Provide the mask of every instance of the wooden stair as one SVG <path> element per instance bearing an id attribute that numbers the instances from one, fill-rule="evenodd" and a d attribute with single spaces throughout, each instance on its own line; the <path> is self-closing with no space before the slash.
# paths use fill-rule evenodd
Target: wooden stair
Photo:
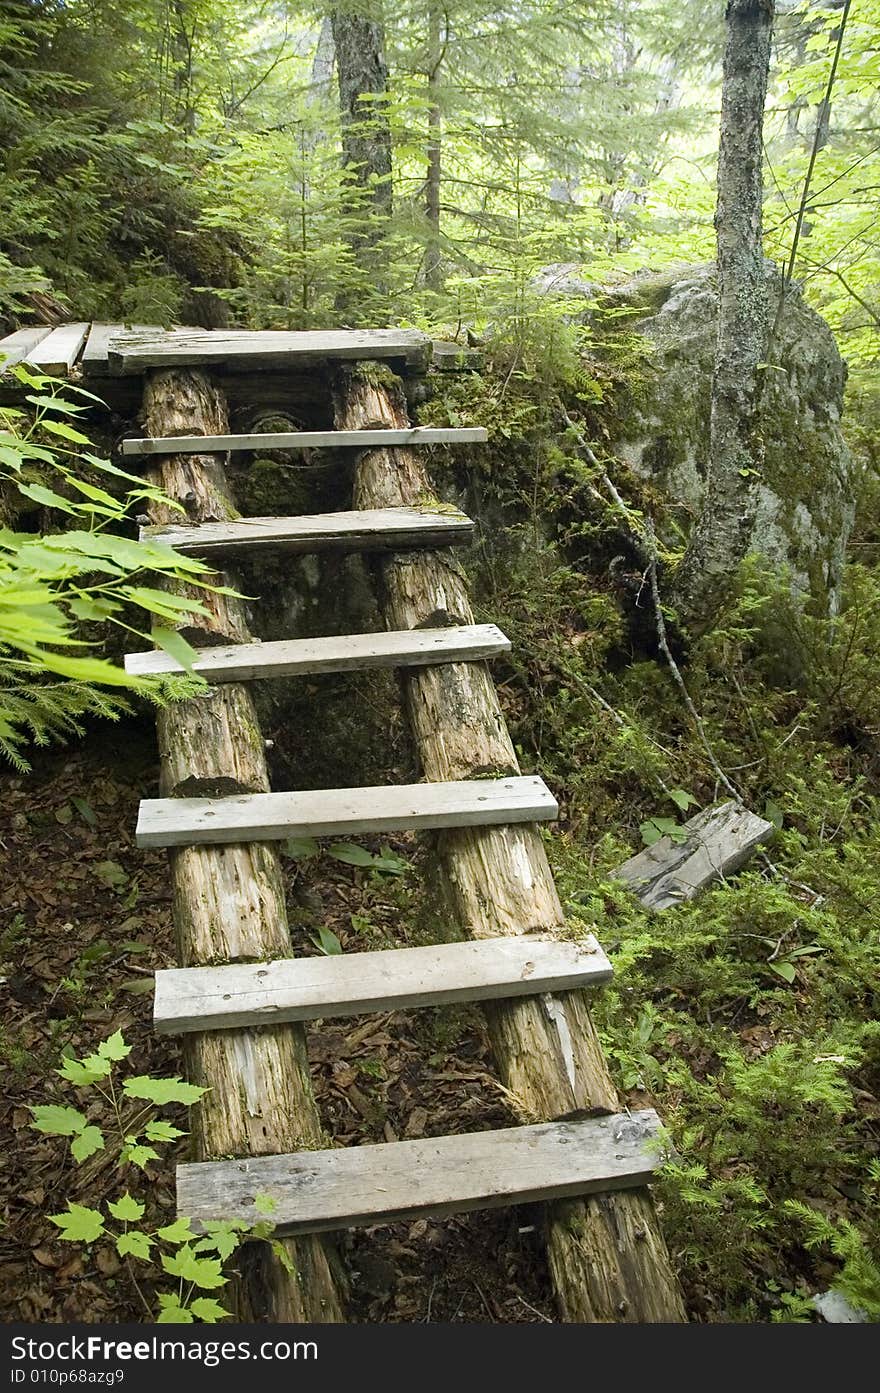
<path id="1" fill-rule="evenodd" d="M 475 528 L 473 522 L 453 507 L 445 510 L 426 507 L 422 509 L 395 508 L 308 515 L 296 517 L 243 518 L 234 521 L 141 528 L 141 540 L 162 543 L 186 554 L 215 558 L 256 550 L 278 550 L 296 553 L 309 553 L 332 550 L 359 551 L 402 550 L 409 548 L 425 548 L 468 543 Z"/>
<path id="2" fill-rule="evenodd" d="M 160 1034 L 174 1034 L 446 1005 L 595 986 L 611 978 L 611 964 L 591 934 L 577 941 L 549 939 L 522 933 L 509 939 L 490 939 L 320 957 L 157 971 L 155 984 L 154 1027 Z"/>
<path id="3" fill-rule="evenodd" d="M 308 836 L 356 835 L 549 820 L 557 816 L 557 803 L 542 779 L 529 776 L 509 778 L 293 792 L 257 793 L 221 797 L 177 797 L 141 801 L 135 843 L 144 848 L 254 841 L 269 841 Z"/>
<path id="4" fill-rule="evenodd" d="M 211 684 L 389 667 L 428 665 L 443 662 L 473 661 L 495 656 L 510 650 L 510 641 L 494 624 L 449 626 L 443 628 L 394 631 L 234 645 L 223 645 L 201 650 L 192 669 Z M 135 676 L 184 671 L 179 662 L 159 650 L 126 655 L 124 668 Z"/>
<path id="5" fill-rule="evenodd" d="M 608 980 L 612 967 L 594 938 L 571 941 L 549 927 L 546 894 L 531 923 L 508 919 L 503 933 L 491 914 L 468 942 L 305 959 L 286 958 L 277 930 L 284 922 L 280 876 L 261 843 L 297 836 L 335 836 L 419 829 L 493 829 L 512 872 L 531 895 L 535 823 L 555 817 L 557 804 L 541 778 L 511 774 L 492 778 L 449 778 L 402 786 L 151 799 L 141 803 L 136 838 L 139 847 L 169 847 L 176 898 L 189 893 L 203 964 L 156 974 L 155 1025 L 158 1032 L 187 1034 L 198 1080 L 212 1088 L 214 1144 L 206 1125 L 199 1130 L 201 1153 L 238 1159 L 205 1159 L 178 1167 L 178 1209 L 195 1223 L 270 1220 L 283 1243 L 307 1244 L 325 1230 L 509 1204 L 607 1194 L 600 1211 L 577 1211 L 599 1248 L 571 1249 L 568 1218 L 550 1210 L 551 1269 L 558 1287 L 587 1290 L 598 1319 L 618 1319 L 623 1306 L 611 1293 L 634 1290 L 632 1271 L 665 1275 L 662 1239 L 652 1236 L 650 1202 L 641 1189 L 651 1177 L 663 1142 L 655 1112 L 620 1113 L 610 1084 L 592 1093 L 582 1085 L 602 1051 L 588 1032 L 573 1045 L 583 1008 L 581 988 Z M 553 1121 L 457 1136 L 323 1150 L 304 1065 L 303 1020 L 485 1000 L 501 1011 L 518 1000 L 543 1007 L 530 1040 L 554 1055 L 576 1107 L 539 1102 L 537 1112 Z M 229 436 L 223 407 L 204 406 L 203 379 L 191 380 L 200 434 L 173 434 L 192 415 L 158 407 L 148 381 L 145 399 L 161 429 L 126 446 L 126 453 L 158 457 L 189 454 L 185 471 L 168 474 L 181 492 L 195 480 L 194 524 L 145 527 L 141 538 L 215 560 L 272 549 L 367 551 L 436 553 L 470 539 L 474 524 L 454 508 L 417 506 L 427 490 L 400 489 L 416 504 L 301 517 L 216 520 L 213 499 L 225 489 L 221 461 L 213 457 L 209 489 L 200 474 L 205 451 L 339 446 L 364 450 L 434 441 L 414 429 L 372 429 L 373 419 L 346 422 L 362 429 L 261 436 Z M 194 706 L 190 728 L 180 714 L 164 717 L 166 777 L 182 791 L 193 782 L 223 785 L 230 772 L 211 754 L 212 731 L 253 733 L 248 680 L 391 665 L 420 672 L 473 673 L 510 643 L 495 627 L 467 622 L 439 629 L 416 627 L 406 629 L 263 644 L 250 641 L 201 650 L 195 669 L 217 688 Z M 126 375 L 152 368 L 205 368 L 378 357 L 413 365 L 424 358 L 425 338 L 404 330 L 345 334 L 187 334 L 106 340 L 94 353 L 105 352 L 108 372 Z M 304 1249 L 317 1304 L 301 1304 L 296 1257 L 272 1266 L 275 1311 L 311 1311 L 310 1319 L 341 1319 L 329 1264 L 320 1246 Z M 248 1095 L 244 1113 L 236 1102 L 234 1126 L 218 1123 L 217 1107 L 239 1077 Z M 140 654 L 126 660 L 129 672 L 177 672 L 166 654 Z M 198 738 L 198 778 L 175 755 L 182 732 L 185 747 Z M 679 1319 L 673 1288 L 644 1308 Z M 612 1192 L 637 1188 L 631 1211 L 615 1209 Z M 301 1113 L 285 1116 L 275 1098 L 294 1098 Z M 251 639 L 240 614 L 224 631 Z M 267 788 L 262 751 L 251 779 Z M 558 1254 L 571 1255 L 579 1274 L 570 1280 Z M 599 1277 L 584 1276 L 601 1252 Z M 488 767 L 517 767 L 511 756 Z M 274 1082 L 265 1112 L 260 1096 Z M 492 884 L 478 891 L 491 904 Z M 466 600 L 453 613 L 470 614 Z"/>
<path id="6" fill-rule="evenodd" d="M 458 444 L 485 443 L 489 436 L 485 428 L 443 428 L 413 427 L 405 430 L 382 429 L 341 431 L 307 431 L 210 436 L 183 436 L 160 438 L 130 438 L 122 441 L 122 454 L 128 456 L 168 455 L 174 453 L 196 453 L 310 449 L 323 448 L 381 448 L 404 445 Z"/>
<path id="7" fill-rule="evenodd" d="M 177 1211 L 197 1227 L 219 1219 L 255 1223 L 268 1218 L 279 1234 L 309 1233 L 531 1202 L 644 1185 L 655 1169 L 661 1147 L 659 1118 L 652 1109 L 637 1112 L 417 1140 L 178 1166 L 177 1175 Z M 263 1195 L 274 1201 L 270 1215 L 259 1206 Z"/>

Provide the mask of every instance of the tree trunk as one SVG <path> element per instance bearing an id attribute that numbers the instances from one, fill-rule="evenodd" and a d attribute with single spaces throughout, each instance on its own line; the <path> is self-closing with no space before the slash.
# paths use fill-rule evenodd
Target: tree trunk
<path id="1" fill-rule="evenodd" d="M 717 204 L 715 218 L 718 255 L 719 307 L 711 409 L 709 455 L 705 499 L 679 568 L 673 578 L 671 598 L 681 625 L 695 634 L 710 628 L 751 540 L 763 452 L 760 431 L 760 366 L 766 354 L 769 300 L 762 246 L 762 202 L 763 120 L 774 9 L 773 0 L 728 0 L 726 15 L 727 33 L 724 62 Z"/>
<path id="2" fill-rule="evenodd" d="M 336 54 L 342 127 L 343 163 L 365 196 L 365 210 L 373 214 L 370 226 L 357 236 L 358 247 L 374 245 L 381 237 L 392 206 L 392 166 L 390 126 L 383 100 L 387 93 L 387 69 L 384 54 L 384 32 L 381 24 L 348 11 L 334 10 L 331 15 L 332 31 Z"/>
<path id="3" fill-rule="evenodd" d="M 253 1030 L 227 1030 L 190 1037 L 183 1046 L 188 1079 L 209 1090 L 193 1114 L 193 1153 L 198 1160 L 316 1148 L 325 1142 L 311 1090 L 303 1029 L 292 1025 Z M 170 852 L 171 885 L 179 964 L 183 966 L 290 956 L 284 891 L 277 854 L 269 843 L 184 848 Z M 157 715 L 163 795 L 269 790 L 264 747 L 248 685 L 212 686 L 196 698 L 167 707 Z M 320 1237 L 281 1241 L 293 1269 L 289 1272 L 267 1243 L 250 1243 L 237 1255 L 240 1277 L 233 1295 L 238 1319 L 280 1322 L 335 1322 L 343 1319 L 329 1252 Z M 150 374 L 145 385 L 143 419 L 147 436 L 168 436 L 184 433 L 222 434 L 229 430 L 225 403 L 201 373 L 168 369 Z M 192 523 L 234 516 L 221 455 L 178 455 L 159 459 L 155 478 L 169 496 L 183 503 Z M 213 594 L 209 617 L 196 616 L 186 634 L 193 641 L 207 644 L 250 640 L 241 600 Z M 179 521 L 180 515 L 151 504 L 151 522 Z"/>
<path id="4" fill-rule="evenodd" d="M 427 119 L 428 127 L 426 193 L 426 214 L 428 233 L 425 261 L 425 283 L 430 289 L 442 291 L 444 284 L 440 246 L 441 190 L 442 170 L 442 119 L 439 101 L 440 74 L 443 57 L 443 47 L 441 35 L 441 11 L 437 0 L 429 0 L 428 23 L 428 59 L 427 68 L 428 110 Z"/>
<path id="5" fill-rule="evenodd" d="M 566 1321 L 682 1321 L 686 1316 L 648 1191 L 631 1191 L 554 1204 L 546 1211 L 549 1260 L 562 1317 Z M 618 1111 L 620 1104 L 589 1014 L 585 991 L 490 1004 L 485 1009 L 497 1065 L 513 1106 L 524 1122 L 550 1120 L 579 1114 Z M 439 835 L 437 849 L 442 882 L 455 923 L 476 939 L 562 925 L 563 915 L 539 832 L 533 824 L 493 828 L 452 830 Z M 406 705 L 425 777 L 433 781 L 518 772 L 519 767 L 487 667 L 475 664 L 449 664 L 405 673 Z M 383 615 L 388 628 L 410 628 L 422 623 L 473 623 L 465 579 L 453 556 L 440 552 L 395 556 L 381 562 Z M 416 452 L 405 448 L 363 452 L 356 468 L 354 507 L 412 506 L 432 496 L 431 482 Z M 404 427 L 409 424 L 400 396 L 380 381 L 348 372 L 340 375 L 336 400 L 337 428 Z"/>

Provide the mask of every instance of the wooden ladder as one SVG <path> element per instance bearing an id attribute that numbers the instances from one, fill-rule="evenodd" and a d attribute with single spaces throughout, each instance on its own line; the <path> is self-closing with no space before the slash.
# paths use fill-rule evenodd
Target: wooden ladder
<path id="1" fill-rule="evenodd" d="M 547 1120 L 496 1131 L 342 1149 L 323 1148 L 307 1083 L 299 1022 L 468 1001 L 500 1003 L 534 998 L 576 1101 L 583 1094 L 574 1075 L 593 1044 L 573 1042 L 583 990 L 609 979 L 612 967 L 594 938 L 565 931 L 560 910 L 525 902 L 526 911 L 502 933 L 488 908 L 469 941 L 327 958 L 287 957 L 281 883 L 272 842 L 293 836 L 352 835 L 408 829 L 444 830 L 444 838 L 499 837 L 527 882 L 537 823 L 556 816 L 556 801 L 541 779 L 519 774 L 512 751 L 501 769 L 483 760 L 476 731 L 468 778 L 437 777 L 423 731 L 432 714 L 408 705 L 427 781 L 403 786 L 270 792 L 248 682 L 260 678 L 392 667 L 429 679 L 479 680 L 497 704 L 484 660 L 510 649 L 502 631 L 460 613 L 467 600 L 435 606 L 442 624 L 425 627 L 397 595 L 392 580 L 383 611 L 407 621 L 384 632 L 261 643 L 251 637 L 236 599 L 214 596 L 196 669 L 209 683 L 208 693 L 159 713 L 163 796 L 141 804 L 136 835 L 138 846 L 170 848 L 181 967 L 156 973 L 155 1029 L 185 1037 L 190 1077 L 211 1088 L 196 1128 L 197 1161 L 177 1168 L 178 1210 L 197 1226 L 213 1220 L 259 1220 L 255 1196 L 272 1195 L 275 1233 L 287 1236 L 528 1201 L 552 1201 L 645 1186 L 662 1150 L 660 1122 L 651 1108 L 631 1113 L 598 1100 L 552 1113 Z M 337 369 L 337 431 L 235 436 L 226 432 L 223 400 L 208 379 L 179 361 L 146 377 L 145 438 L 125 443 L 126 454 L 155 457 L 158 481 L 171 496 L 185 501 L 191 521 L 184 526 L 159 509 L 141 536 L 215 562 L 258 550 L 376 552 L 403 572 L 416 556 L 445 568 L 447 549 L 469 541 L 474 524 L 454 508 L 417 503 L 423 475 L 412 445 L 485 440 L 485 432 L 412 428 L 389 392 L 349 367 Z M 380 475 L 410 481 L 410 496 L 347 512 L 286 518 L 235 517 L 218 451 L 295 448 L 305 443 L 312 449 L 342 445 L 362 450 L 356 488 L 365 497 Z M 608 1283 L 616 1308 L 587 1297 L 580 1312 L 564 1289 L 581 1278 L 555 1271 L 562 1312 L 567 1319 L 681 1319 L 680 1297 L 667 1270 L 668 1296 L 649 1298 L 640 1313 Z M 323 1260 L 298 1237 L 295 1258 L 303 1284 L 314 1278 L 322 1301 L 269 1302 L 263 1313 L 272 1319 L 341 1319 Z M 637 1219 L 649 1277 L 669 1261 L 658 1233 L 646 1244 L 652 1213 L 645 1191 L 636 1191 Z M 178 671 L 178 665 L 163 652 L 129 654 L 125 667 L 134 674 Z M 292 1077 L 267 1110 L 258 1096 L 276 1065 Z M 505 886 L 485 882 L 479 889 L 486 906 L 505 902 Z M 375 398 L 367 413 L 395 418 L 350 429 L 364 414 L 365 392 Z M 617 1212 L 613 1222 L 622 1253 L 628 1238 Z M 299 1120 L 277 1116 L 279 1108 L 298 1110 Z"/>

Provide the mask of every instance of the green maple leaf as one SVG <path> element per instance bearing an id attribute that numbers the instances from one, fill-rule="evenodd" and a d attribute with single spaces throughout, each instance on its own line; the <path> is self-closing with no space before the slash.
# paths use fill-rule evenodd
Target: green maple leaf
<path id="1" fill-rule="evenodd" d="M 127 1191 L 118 1201 L 108 1203 L 109 1211 L 113 1217 L 125 1222 L 134 1222 L 139 1220 L 145 1212 L 145 1205 L 133 1198 Z"/>
<path id="2" fill-rule="evenodd" d="M 193 1314 L 205 1323 L 214 1323 L 231 1314 L 216 1301 L 212 1298 L 198 1297 L 191 1302 L 190 1309 Z"/>
<path id="3" fill-rule="evenodd" d="M 161 1260 L 164 1270 L 171 1275 L 192 1283 L 202 1289 L 211 1290 L 224 1285 L 227 1279 L 223 1273 L 220 1259 L 203 1258 L 196 1255 L 190 1246 L 186 1245 L 173 1255 L 163 1255 Z"/>
<path id="4" fill-rule="evenodd" d="M 105 1148 L 105 1141 L 103 1133 L 99 1127 L 92 1125 L 87 1125 L 71 1143 L 71 1153 L 77 1162 L 81 1163 L 90 1156 Z"/>
<path id="5" fill-rule="evenodd" d="M 144 1134 L 148 1140 L 159 1142 L 170 1142 L 186 1133 L 163 1120 L 153 1120 L 147 1124 L 144 1130 Z"/>
<path id="6" fill-rule="evenodd" d="M 132 1143 L 125 1145 L 121 1154 L 121 1163 L 130 1163 L 144 1171 L 149 1161 L 153 1159 L 159 1159 L 158 1153 L 151 1147 Z"/>
<path id="7" fill-rule="evenodd" d="M 180 1217 L 171 1224 L 157 1229 L 157 1236 L 164 1241 L 175 1244 L 185 1243 L 193 1237 L 189 1218 Z"/>
<path id="8" fill-rule="evenodd" d="M 68 1212 L 49 1216 L 49 1220 L 61 1230 L 60 1238 L 65 1241 L 93 1242 L 105 1232 L 105 1228 L 102 1216 L 99 1211 L 68 1202 Z"/>
<path id="9" fill-rule="evenodd" d="M 146 1100 L 162 1105 L 176 1102 L 189 1105 L 198 1101 L 207 1090 L 184 1082 L 180 1078 L 158 1079 L 147 1076 L 136 1076 L 125 1081 L 123 1091 L 127 1096 Z"/>
<path id="10" fill-rule="evenodd" d="M 29 1108 L 35 1120 L 31 1125 L 34 1130 L 54 1135 L 73 1136 L 82 1132 L 87 1127 L 87 1120 L 83 1113 L 71 1107 L 52 1105 L 40 1105 Z"/>
<path id="11" fill-rule="evenodd" d="M 104 1059 L 116 1062 L 120 1061 L 129 1055 L 132 1047 L 125 1043 L 121 1030 L 117 1031 L 98 1046 L 98 1055 Z"/>
<path id="12" fill-rule="evenodd" d="M 116 1249 L 120 1256 L 130 1255 L 149 1261 L 152 1240 L 149 1235 L 136 1231 L 130 1231 L 116 1236 Z"/>
<path id="13" fill-rule="evenodd" d="M 193 1315 L 183 1307 L 178 1304 L 164 1306 L 157 1318 L 157 1323 L 195 1323 Z"/>

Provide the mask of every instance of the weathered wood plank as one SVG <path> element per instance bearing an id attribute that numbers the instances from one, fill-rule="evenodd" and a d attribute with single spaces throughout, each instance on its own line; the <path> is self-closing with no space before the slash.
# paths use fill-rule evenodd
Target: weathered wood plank
<path id="1" fill-rule="evenodd" d="M 0 372 L 4 372 L 9 368 L 27 358 L 28 354 L 36 349 L 39 344 L 51 334 L 52 330 L 47 326 L 33 326 L 17 330 L 0 340 Z"/>
<path id="2" fill-rule="evenodd" d="M 464 780 L 445 783 L 247 794 L 220 798 L 172 798 L 141 801 L 135 841 L 139 847 L 163 847 L 277 840 L 296 836 L 355 835 L 384 832 L 552 820 L 558 811 L 555 799 L 540 777 L 524 776 L 513 778 Z"/>
<path id="3" fill-rule="evenodd" d="M 207 332 L 194 327 L 176 328 L 164 331 L 154 326 L 114 324 L 93 324 L 81 360 L 84 373 L 90 376 L 109 376 L 108 352 L 111 339 L 140 338 L 144 336 L 162 333 L 198 335 Z"/>
<path id="4" fill-rule="evenodd" d="M 206 437 L 182 436 L 159 439 L 137 438 L 122 441 L 123 455 L 139 456 L 216 451 L 229 452 L 323 448 L 363 448 L 405 444 L 415 445 L 485 443 L 489 437 L 485 428 L 449 428 L 413 427 L 406 430 L 305 431 L 281 433 L 261 433 Z"/>
<path id="5" fill-rule="evenodd" d="M 663 910 L 693 898 L 712 882 L 733 873 L 747 861 L 759 845 L 771 839 L 775 831 L 773 825 L 732 800 L 722 805 L 705 810 L 683 824 L 684 839 L 677 842 L 666 836 L 628 860 L 615 870 L 614 875 L 628 884 L 644 906 L 657 910 Z"/>
<path id="6" fill-rule="evenodd" d="M 220 364 L 229 369 L 251 369 L 256 366 L 308 366 L 316 362 L 366 359 L 401 360 L 414 368 L 426 364 L 430 351 L 430 339 L 417 330 L 378 329 L 373 330 L 295 331 L 218 330 L 194 335 L 157 333 L 111 340 L 107 357 L 111 374 L 125 375 L 141 372 L 150 367 L 194 366 L 204 368 Z"/>
<path id="7" fill-rule="evenodd" d="M 597 985 L 611 978 L 612 966 L 592 935 L 579 942 L 522 935 L 513 938 L 451 943 L 313 958 L 158 971 L 155 978 L 154 1027 L 158 1033 L 171 1034 L 409 1009 L 525 995 Z"/>
<path id="8" fill-rule="evenodd" d="M 653 1108 L 631 1113 L 427 1139 L 179 1166 L 177 1170 L 178 1213 L 199 1225 L 218 1220 L 259 1221 L 254 1196 L 271 1196 L 275 1203 L 270 1220 L 281 1234 L 314 1232 L 537 1201 L 643 1185 L 652 1177 L 660 1147 L 660 1121 Z"/>
<path id="9" fill-rule="evenodd" d="M 391 550 L 463 544 L 470 540 L 475 526 L 470 519 L 455 510 L 441 511 L 427 508 L 395 508 L 285 517 L 242 518 L 231 522 L 212 522 L 194 526 L 177 525 L 142 528 L 141 540 L 160 541 L 182 552 L 208 557 L 220 557 L 259 547 L 300 553 L 340 549 L 348 551 Z"/>
<path id="10" fill-rule="evenodd" d="M 209 682 L 215 683 L 400 666 L 412 666 L 481 660 L 510 650 L 510 641 L 495 625 L 488 624 L 361 634 L 222 646 L 201 650 L 193 668 Z M 159 650 L 125 655 L 125 670 L 136 675 L 182 672 L 184 668 L 165 653 Z"/>
<path id="11" fill-rule="evenodd" d="M 26 361 L 33 367 L 45 373 L 58 375 L 68 373 L 76 361 L 90 328 L 88 321 L 62 325 L 52 331 L 47 337 L 42 339 L 26 356 Z"/>
<path id="12" fill-rule="evenodd" d="M 87 375 L 107 375 L 107 352 L 109 341 L 112 337 L 117 337 L 125 332 L 125 326 L 120 324 L 101 324 L 95 323 L 91 327 L 81 359 L 82 371 Z"/>

